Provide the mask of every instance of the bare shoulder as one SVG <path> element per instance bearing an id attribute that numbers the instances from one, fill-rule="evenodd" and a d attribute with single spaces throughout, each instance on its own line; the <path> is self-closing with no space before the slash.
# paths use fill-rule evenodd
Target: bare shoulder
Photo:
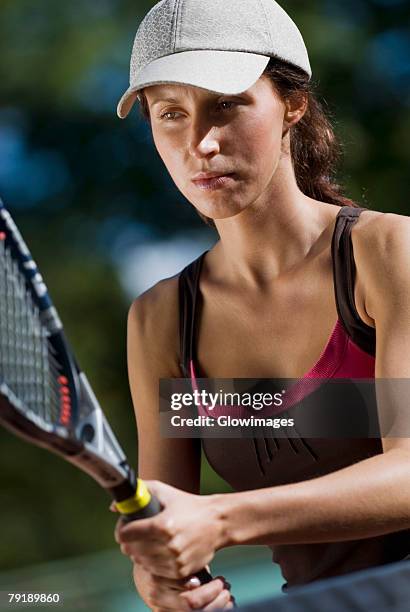
<path id="1" fill-rule="evenodd" d="M 391 255 L 400 258 L 400 252 L 404 255 L 407 249 L 407 253 L 410 247 L 409 241 L 410 237 L 410 217 L 393 213 L 383 213 L 376 211 L 367 210 L 361 214 L 358 222 L 353 228 L 352 235 L 352 239 L 355 251 L 355 260 L 357 255 L 360 261 L 355 263 L 367 263 L 367 265 L 378 265 L 383 264 L 388 265 L 392 264 L 396 265 L 399 263 L 396 259 L 391 261 Z"/>
<path id="2" fill-rule="evenodd" d="M 409 272 L 410 260 L 410 217 L 393 213 L 384 213 L 367 210 L 361 214 L 357 223 L 352 230 L 352 238 L 357 274 L 361 281 L 367 313 L 373 318 L 376 310 L 375 305 L 375 299 L 379 302 L 383 299 L 383 293 L 401 290 L 406 277 L 410 278 Z"/>
<path id="3" fill-rule="evenodd" d="M 167 376 L 180 376 L 179 363 L 179 312 L 178 275 L 160 281 L 133 301 L 128 313 L 128 353 L 132 352 L 134 358 L 141 357 L 153 366 L 154 364 Z"/>
<path id="4" fill-rule="evenodd" d="M 410 217 L 394 213 L 388 213 L 370 210 L 365 210 L 361 215 L 357 223 L 353 229 L 353 233 L 361 242 L 371 240 L 373 245 L 389 247 L 391 241 L 395 242 L 399 238 L 405 236 L 406 232 L 408 233 L 410 226 Z"/>

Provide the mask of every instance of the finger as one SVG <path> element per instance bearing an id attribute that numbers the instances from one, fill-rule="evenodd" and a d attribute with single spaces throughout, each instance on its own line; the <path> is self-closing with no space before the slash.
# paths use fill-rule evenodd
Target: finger
<path id="1" fill-rule="evenodd" d="M 162 579 L 168 579 L 175 582 L 179 582 L 182 584 L 187 581 L 192 574 L 192 570 L 185 570 L 172 560 L 166 559 L 161 555 L 156 557 L 142 555 L 139 562 L 150 574 L 154 574 Z M 136 561 L 137 565 L 138 561 Z"/>
<path id="2" fill-rule="evenodd" d="M 212 602 L 203 608 L 203 612 L 209 612 L 207 611 L 226 609 L 231 609 L 234 607 L 231 599 L 231 595 L 229 591 L 223 590 Z"/>
<path id="3" fill-rule="evenodd" d="M 196 588 L 202 585 L 201 584 L 200 579 L 195 576 L 193 577 L 192 577 L 184 584 L 185 588 L 190 589 Z"/>
<path id="4" fill-rule="evenodd" d="M 220 579 L 215 579 L 204 585 L 202 585 L 188 592 L 182 594 L 181 597 L 186 600 L 193 609 L 202 608 L 212 602 L 224 589 L 224 582 Z"/>
<path id="5" fill-rule="evenodd" d="M 115 540 L 118 544 L 135 541 L 144 541 L 142 542 L 153 541 L 163 542 L 169 540 L 171 536 L 167 533 L 167 529 L 163 526 L 162 519 L 160 522 L 157 517 L 154 517 L 130 522 L 131 523 L 126 523 L 120 518 L 117 522 L 114 533 Z"/>
<path id="6" fill-rule="evenodd" d="M 123 555 L 128 557 L 133 562 L 142 567 L 151 574 L 154 574 L 162 578 L 187 582 L 192 575 L 192 568 L 186 568 L 179 563 L 178 559 L 172 558 L 164 552 L 164 547 L 146 547 L 142 548 L 133 543 L 131 544 L 120 544 L 120 550 Z M 192 586 L 198 583 L 193 580 Z"/>
<path id="7" fill-rule="evenodd" d="M 115 529 L 115 538 L 118 544 L 129 541 L 141 539 L 139 540 L 150 538 L 155 532 L 155 526 L 151 523 L 155 522 L 155 518 L 142 519 L 137 521 L 126 523 L 121 517 L 117 522 Z"/>
<path id="8" fill-rule="evenodd" d="M 191 610 L 191 609 L 188 603 L 180 600 L 180 593 L 167 589 L 162 589 L 154 594 L 148 601 L 150 609 L 161 609 L 173 611 L 183 612 L 187 612 Z"/>
<path id="9" fill-rule="evenodd" d="M 200 579 L 196 576 L 193 576 L 189 578 L 189 580 L 185 583 L 184 587 L 188 589 L 192 588 L 196 588 L 202 585 L 203 584 Z M 231 590 L 231 584 L 228 582 L 226 580 L 223 576 L 219 575 L 214 577 L 213 580 L 221 580 L 224 586 L 227 590 Z M 206 565 L 205 568 L 210 575 L 210 565 Z"/>
<path id="10" fill-rule="evenodd" d="M 145 572 L 147 572 L 152 575 L 154 574 L 161 578 L 176 582 L 183 579 L 178 574 L 174 566 L 168 562 L 161 556 L 151 556 L 141 555 L 138 551 L 132 550 L 121 545 L 120 549 L 122 554 L 130 559 L 135 564 L 143 568 Z"/>
<path id="11" fill-rule="evenodd" d="M 170 500 L 175 496 L 176 490 L 175 488 L 163 482 L 159 481 L 143 480 L 148 489 L 151 495 L 155 496 L 160 502 L 162 506 L 166 506 L 169 500 Z"/>
<path id="12" fill-rule="evenodd" d="M 185 579 L 180 580 L 176 579 L 171 579 L 158 576 L 151 573 L 150 576 L 151 583 L 154 589 L 158 591 L 166 589 L 176 592 L 180 593 L 186 591 L 187 588 Z"/>
<path id="13" fill-rule="evenodd" d="M 149 562 L 146 567 L 151 573 L 155 573 L 160 576 L 166 578 L 173 580 L 186 580 L 190 573 L 190 571 L 181 571 L 179 568 L 172 564 L 166 563 L 168 564 L 153 563 L 152 566 Z"/>
<path id="14" fill-rule="evenodd" d="M 219 579 L 223 581 L 225 589 L 230 590 L 231 590 L 232 585 L 226 580 L 224 576 L 218 575 L 220 576 L 217 576 L 213 579 Z"/>
<path id="15" fill-rule="evenodd" d="M 115 501 L 112 501 L 109 507 L 109 509 L 110 511 L 116 513 L 114 512 L 118 512 L 118 511 Z"/>
<path id="16" fill-rule="evenodd" d="M 130 557 L 136 556 L 141 559 L 144 559 L 146 563 L 154 563 L 159 562 L 174 565 L 176 564 L 176 556 L 172 555 L 163 544 L 158 543 L 154 541 L 146 542 L 133 542 L 120 543 L 120 549 L 122 553 Z M 182 578 L 182 576 L 173 576 L 176 578 Z M 188 572 L 187 577 L 190 576 Z"/>

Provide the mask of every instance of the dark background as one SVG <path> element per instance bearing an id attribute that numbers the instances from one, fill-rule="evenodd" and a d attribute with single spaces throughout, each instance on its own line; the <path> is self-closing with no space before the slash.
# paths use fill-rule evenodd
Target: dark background
<path id="1" fill-rule="evenodd" d="M 213 239 L 191 207 L 176 191 L 154 150 L 148 129 L 135 110 L 125 122 L 116 117 L 116 103 L 127 86 L 129 54 L 138 22 L 153 2 L 121 0 L 73 0 L 64 3 L 53 0 L 2 0 L 0 12 L 0 192 L 16 220 L 43 273 L 77 355 L 132 462 L 136 456 L 136 434 L 126 375 L 125 340 L 127 309 L 138 291 L 142 257 L 162 245 L 175 255 L 176 264 L 193 251 L 185 246 L 184 239 L 201 244 Z M 408 215 L 410 142 L 410 2 L 397 0 L 284 0 L 282 4 L 300 26 L 307 44 L 318 89 L 334 117 L 335 127 L 346 148 L 340 176 L 348 195 L 369 208 Z M 113 521 L 105 494 L 85 476 L 58 459 L 21 442 L 2 430 L 0 434 L 1 472 L 1 522 L 2 526 L 0 570 L 111 548 Z M 206 468 L 203 486 L 204 493 L 220 489 L 221 483 Z M 151 258 L 152 285 L 157 261 Z"/>

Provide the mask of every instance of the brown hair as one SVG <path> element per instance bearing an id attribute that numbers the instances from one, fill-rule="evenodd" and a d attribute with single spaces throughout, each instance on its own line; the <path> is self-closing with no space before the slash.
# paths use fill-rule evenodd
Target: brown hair
<path id="1" fill-rule="evenodd" d="M 328 115 L 316 96 L 313 85 L 308 76 L 303 70 L 286 62 L 272 57 L 264 73 L 269 78 L 279 95 L 284 99 L 303 93 L 307 96 L 307 110 L 302 119 L 292 127 L 290 132 L 291 152 L 297 183 L 302 193 L 314 199 L 340 206 L 360 207 L 357 203 L 343 195 L 343 190 L 336 180 L 336 171 L 342 152 L 342 147 L 337 139 Z"/>
<path id="2" fill-rule="evenodd" d="M 264 72 L 264 76 L 268 78 L 283 100 L 302 94 L 307 95 L 307 111 L 301 120 L 291 128 L 290 133 L 291 153 L 297 184 L 302 193 L 311 198 L 339 206 L 360 207 L 357 203 L 343 195 L 343 190 L 336 178 L 336 170 L 342 154 L 342 147 L 337 139 L 328 114 L 314 93 L 314 86 L 306 73 L 301 69 L 285 61 L 275 58 L 271 58 Z M 150 118 L 147 101 L 143 91 L 138 94 L 143 115 L 149 122 Z M 214 222 L 198 212 L 201 218 L 209 225 L 214 226 Z"/>

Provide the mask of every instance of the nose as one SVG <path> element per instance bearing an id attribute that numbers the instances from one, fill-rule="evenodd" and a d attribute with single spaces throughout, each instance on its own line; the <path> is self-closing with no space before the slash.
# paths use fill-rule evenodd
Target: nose
<path id="1" fill-rule="evenodd" d="M 205 134 L 203 129 L 200 134 L 197 130 L 193 130 L 189 144 L 189 154 L 195 158 L 200 159 L 214 156 L 220 152 L 220 145 L 218 137 L 218 131 L 216 127 L 207 128 Z"/>

